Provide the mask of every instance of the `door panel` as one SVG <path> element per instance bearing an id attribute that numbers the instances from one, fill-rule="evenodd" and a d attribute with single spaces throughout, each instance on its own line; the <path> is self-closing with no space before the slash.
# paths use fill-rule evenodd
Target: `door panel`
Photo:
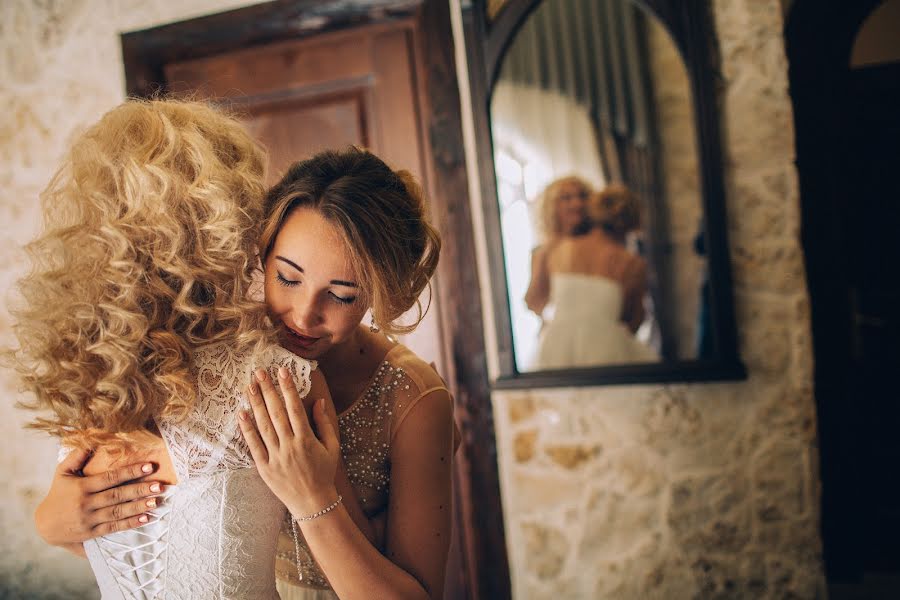
<path id="1" fill-rule="evenodd" d="M 325 148 L 342 148 L 354 144 L 369 148 L 394 167 L 410 170 L 427 189 L 423 155 L 424 134 L 421 128 L 414 64 L 413 22 L 406 20 L 317 35 L 306 39 L 269 44 L 166 65 L 164 71 L 172 93 L 214 99 L 237 109 L 251 130 L 270 152 L 269 183 L 275 183 L 290 164 Z M 442 374 L 448 373 L 442 346 L 435 293 L 429 313 L 416 331 L 400 339 L 427 362 L 434 362 Z M 411 319 L 418 313 L 415 309 L 406 318 Z M 421 302 L 426 306 L 428 291 Z"/>

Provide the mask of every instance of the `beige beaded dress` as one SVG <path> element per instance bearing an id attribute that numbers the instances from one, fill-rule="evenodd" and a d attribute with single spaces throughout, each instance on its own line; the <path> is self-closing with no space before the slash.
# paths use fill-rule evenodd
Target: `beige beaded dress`
<path id="1" fill-rule="evenodd" d="M 342 453 L 350 481 L 366 515 L 371 518 L 387 508 L 390 484 L 390 446 L 404 419 L 421 398 L 436 391 L 447 391 L 445 384 L 433 369 L 404 346 L 398 344 L 389 351 L 359 398 L 338 416 Z M 279 539 L 276 560 L 276 573 L 278 580 L 278 590 L 283 600 L 331 600 L 337 598 L 311 555 L 298 526 L 299 556 L 295 548 L 289 516 L 285 519 Z"/>

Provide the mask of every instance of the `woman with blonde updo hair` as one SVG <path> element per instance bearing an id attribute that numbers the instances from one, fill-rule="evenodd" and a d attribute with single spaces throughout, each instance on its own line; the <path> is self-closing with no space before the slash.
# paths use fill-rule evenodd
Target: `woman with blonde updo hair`
<path id="1" fill-rule="evenodd" d="M 593 227 L 600 227 L 605 234 L 622 246 L 626 246 L 626 237 L 630 232 L 638 230 L 641 225 L 640 205 L 636 194 L 623 184 L 612 183 L 589 199 L 587 213 Z"/>
<path id="2" fill-rule="evenodd" d="M 549 283 L 548 304 L 553 310 L 541 333 L 536 366 L 547 369 L 657 361 L 655 351 L 635 339 L 634 334 L 645 318 L 643 302 L 647 289 L 647 265 L 643 258 L 625 248 L 626 235 L 640 227 L 640 209 L 636 195 L 623 184 L 611 184 L 588 199 L 587 213 L 592 227 L 583 235 L 561 239 L 547 255 L 546 262 Z"/>
<path id="3" fill-rule="evenodd" d="M 260 370 L 246 392 L 252 409 L 237 419 L 260 476 L 290 511 L 278 542 L 275 566 L 282 599 L 441 597 L 450 536 L 452 497 L 452 458 L 457 442 L 451 395 L 434 369 L 386 334 L 410 331 L 425 315 L 419 299 L 434 272 L 440 252 L 440 236 L 429 222 L 423 192 L 408 172 L 394 170 L 369 151 L 351 148 L 341 151 L 327 151 L 295 164 L 265 196 L 259 246 L 268 314 L 281 345 L 298 357 L 316 362 L 329 381 L 330 392 L 313 405 L 311 421 L 305 414 L 294 382 Z M 46 515 L 41 529 L 55 532 L 54 543 L 79 540 L 63 532 L 82 527 L 87 517 L 72 507 L 55 516 Z M 71 506 L 88 501 L 86 492 L 54 491 L 44 502 Z M 118 507 L 127 515 L 129 503 L 141 500 L 142 489 L 128 485 L 120 487 Z M 412 319 L 401 318 L 413 308 Z"/>

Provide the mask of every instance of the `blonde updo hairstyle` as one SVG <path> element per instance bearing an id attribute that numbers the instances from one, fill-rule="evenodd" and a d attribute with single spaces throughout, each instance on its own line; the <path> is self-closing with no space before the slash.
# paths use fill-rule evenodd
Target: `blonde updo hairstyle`
<path id="1" fill-rule="evenodd" d="M 558 215 L 557 206 L 563 189 L 568 185 L 573 184 L 589 197 L 593 192 L 592 186 L 584 179 L 575 175 L 571 175 L 554 180 L 549 184 L 540 195 L 539 203 L 540 207 L 540 229 L 546 240 L 568 235 L 572 232 L 563 231 Z"/>
<path id="2" fill-rule="evenodd" d="M 636 194 L 623 184 L 614 183 L 608 185 L 601 191 L 593 195 L 589 202 L 588 213 L 591 221 L 609 234 L 617 238 L 624 238 L 629 232 L 639 229 L 641 225 L 641 211 L 639 199 Z"/>
<path id="3" fill-rule="evenodd" d="M 373 153 L 351 146 L 343 151 L 325 151 L 292 166 L 280 182 L 269 191 L 265 202 L 268 219 L 259 242 L 264 264 L 284 223 L 294 210 L 303 207 L 314 209 L 335 227 L 347 247 L 354 276 L 361 289 L 360 299 L 371 307 L 374 320 L 382 331 L 389 334 L 411 332 L 423 319 L 428 308 L 418 298 L 429 283 L 438 263 L 441 241 L 438 231 L 428 222 L 423 191 L 410 173 L 404 170 L 394 171 Z M 419 310 L 412 323 L 398 323 L 398 319 L 414 306 Z"/>
<path id="4" fill-rule="evenodd" d="M 190 365 L 196 348 L 224 340 L 237 347 L 256 348 L 268 342 L 264 305 L 248 299 L 256 263 L 256 241 L 263 214 L 265 153 L 237 121 L 204 104 L 165 100 L 129 101 L 106 113 L 99 122 L 79 136 L 41 198 L 44 220 L 44 233 L 26 247 L 33 261 L 32 273 L 19 281 L 22 307 L 14 311 L 19 348 L 11 352 L 19 376 L 36 400 L 24 407 L 50 410 L 51 416 L 38 418 L 31 426 L 65 438 L 68 445 L 88 448 L 103 445 L 122 448 L 134 441 L 136 432 L 151 431 L 155 416 L 179 419 L 190 413 L 198 393 Z"/>

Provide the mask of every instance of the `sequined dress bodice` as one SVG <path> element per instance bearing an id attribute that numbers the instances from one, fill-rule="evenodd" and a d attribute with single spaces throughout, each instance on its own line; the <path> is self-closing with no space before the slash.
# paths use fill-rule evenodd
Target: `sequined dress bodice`
<path id="1" fill-rule="evenodd" d="M 274 377 L 277 367 L 286 366 L 293 374 L 302 397 L 310 391 L 310 373 L 315 365 L 276 346 L 257 356 L 237 352 L 227 344 L 218 344 L 197 350 L 193 367 L 198 383 L 198 403 L 184 421 L 156 420 L 177 475 L 178 483 L 168 487 L 161 505 L 154 511 L 152 520 L 142 527 L 87 541 L 84 546 L 104 600 L 133 599 L 278 599 L 273 571 L 278 533 L 287 510 L 260 478 L 237 425 L 237 411 L 246 406 L 242 391 L 249 382 L 254 366 L 267 367 Z"/>
<path id="2" fill-rule="evenodd" d="M 395 434 L 410 411 L 422 397 L 432 392 L 447 389 L 431 368 L 404 346 L 396 345 L 390 350 L 360 397 L 347 409 L 338 415 L 342 455 L 349 479 L 365 513 L 370 518 L 386 509 L 390 487 L 390 448 Z M 330 589 L 328 582 L 317 565 L 299 531 L 299 553 L 295 550 L 289 514 L 285 519 L 279 541 L 276 568 L 278 578 L 300 586 L 319 589 Z"/>

